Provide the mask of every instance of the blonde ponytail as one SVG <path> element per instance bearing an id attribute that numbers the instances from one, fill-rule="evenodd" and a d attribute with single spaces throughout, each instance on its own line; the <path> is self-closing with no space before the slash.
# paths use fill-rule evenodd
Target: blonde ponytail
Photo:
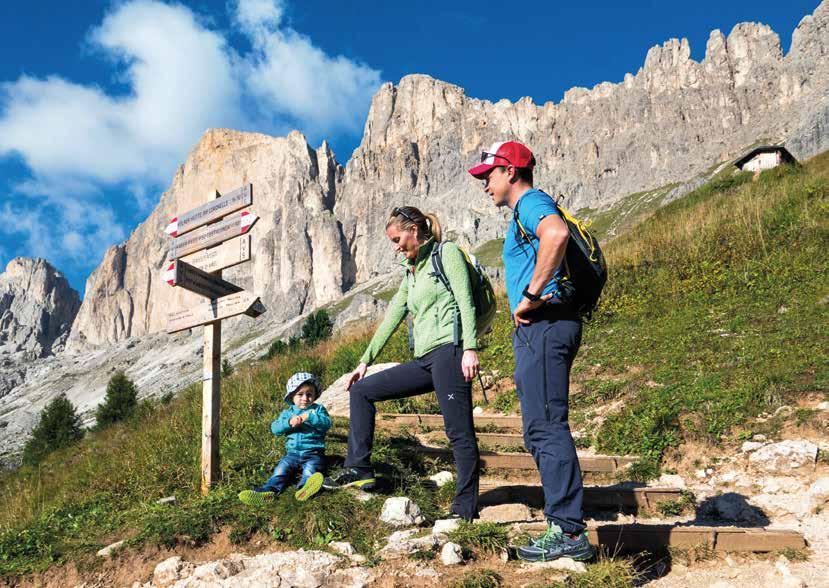
<path id="1" fill-rule="evenodd" d="M 442 238 L 442 228 L 437 216 L 433 213 L 425 213 L 424 216 L 429 222 L 429 229 L 431 234 L 434 238 L 436 242 L 441 242 Z"/>

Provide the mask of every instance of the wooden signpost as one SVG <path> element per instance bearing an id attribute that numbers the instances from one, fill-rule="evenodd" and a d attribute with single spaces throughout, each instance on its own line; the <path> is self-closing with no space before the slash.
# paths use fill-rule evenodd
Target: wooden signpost
<path id="1" fill-rule="evenodd" d="M 243 210 L 252 204 L 252 185 L 248 184 L 224 195 L 216 191 L 215 198 L 199 203 L 197 196 L 187 195 L 178 201 L 178 216 L 170 221 L 164 232 L 173 238 L 164 267 L 163 279 L 172 286 L 192 292 L 204 297 L 202 302 L 168 313 L 167 332 L 174 333 L 203 325 L 203 387 L 201 485 L 202 493 L 206 494 L 219 477 L 220 469 L 219 438 L 221 363 L 221 320 L 243 314 L 255 318 L 267 311 L 257 296 L 221 278 L 221 270 L 251 260 L 251 237 L 248 232 L 258 218 L 251 210 Z"/>
<path id="2" fill-rule="evenodd" d="M 183 236 L 176 237 L 168 251 L 168 259 L 173 260 L 223 242 L 239 235 L 245 234 L 259 217 L 248 211 L 241 212 L 232 214 L 219 222 L 196 229 Z"/>

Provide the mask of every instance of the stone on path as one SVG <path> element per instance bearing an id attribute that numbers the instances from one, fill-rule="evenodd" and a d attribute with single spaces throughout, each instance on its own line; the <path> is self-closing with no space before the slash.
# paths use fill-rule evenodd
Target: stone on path
<path id="1" fill-rule="evenodd" d="M 814 467 L 817 456 L 818 448 L 815 444 L 805 440 L 787 440 L 780 442 L 766 445 L 753 453 L 749 456 L 749 462 L 757 468 L 770 473 L 786 473 L 804 467 Z"/>
<path id="2" fill-rule="evenodd" d="M 455 543 L 447 542 L 443 547 L 441 553 L 441 560 L 444 565 L 455 565 L 463 563 L 463 554 L 461 546 Z"/>
<path id="3" fill-rule="evenodd" d="M 195 567 L 192 563 L 186 562 L 179 556 L 173 556 L 157 564 L 154 570 L 152 578 L 152 584 L 160 588 L 163 588 L 177 582 L 180 578 L 190 575 Z"/>
<path id="4" fill-rule="evenodd" d="M 429 477 L 429 479 L 435 482 L 438 487 L 441 487 L 448 483 L 452 482 L 454 478 L 453 473 L 446 471 L 441 471 Z"/>
<path id="5" fill-rule="evenodd" d="M 382 509 L 380 520 L 394 526 L 408 526 L 417 525 L 421 523 L 425 520 L 418 505 L 412 501 L 407 497 L 394 497 L 386 500 Z"/>
<path id="6" fill-rule="evenodd" d="M 433 527 L 432 532 L 433 535 L 446 535 L 451 532 L 455 530 L 459 527 L 460 523 L 460 519 L 442 519 L 440 520 L 436 520 Z"/>
<path id="7" fill-rule="evenodd" d="M 119 549 L 125 544 L 125 540 L 121 540 L 103 548 L 97 552 L 97 556 L 102 557 L 109 557 L 113 556 L 115 552 Z"/>

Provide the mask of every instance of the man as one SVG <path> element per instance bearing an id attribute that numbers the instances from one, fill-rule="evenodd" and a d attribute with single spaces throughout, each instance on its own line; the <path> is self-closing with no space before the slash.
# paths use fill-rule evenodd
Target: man
<path id="1" fill-rule="evenodd" d="M 513 346 L 516 361 L 515 382 L 521 406 L 525 445 L 533 456 L 539 470 L 545 497 L 545 512 L 549 530 L 517 551 L 519 558 L 530 561 L 549 561 L 563 556 L 579 560 L 592 557 L 593 549 L 588 540 L 582 510 L 583 489 L 581 472 L 568 421 L 569 372 L 581 341 L 582 325 L 579 316 L 560 300 L 558 288 L 569 232 L 551 197 L 533 187 L 534 155 L 524 144 L 510 141 L 494 143 L 482 156 L 480 164 L 470 169 L 468 173 L 484 181 L 484 189 L 498 207 L 507 206 L 514 212 L 503 247 L 507 294 L 514 321 Z"/>

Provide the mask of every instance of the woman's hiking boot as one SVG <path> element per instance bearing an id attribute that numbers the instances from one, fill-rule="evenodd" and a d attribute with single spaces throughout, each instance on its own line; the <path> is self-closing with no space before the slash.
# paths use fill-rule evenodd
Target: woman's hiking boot
<path id="1" fill-rule="evenodd" d="M 526 561 L 537 562 L 544 562 L 566 557 L 578 561 L 584 561 L 592 558 L 594 554 L 593 546 L 589 542 L 586 530 L 574 538 L 564 533 L 559 526 L 551 523 L 545 533 L 525 546 L 520 547 L 516 550 L 519 558 Z"/>
<path id="2" fill-rule="evenodd" d="M 342 470 L 335 475 L 327 478 L 323 482 L 322 487 L 328 490 L 340 489 L 350 487 L 357 487 L 367 491 L 374 489 L 376 481 L 374 474 L 370 472 L 364 472 L 354 468 L 347 468 Z"/>
<path id="3" fill-rule="evenodd" d="M 238 496 L 240 501 L 246 505 L 259 507 L 274 500 L 276 493 L 271 491 L 243 490 Z"/>
<path id="4" fill-rule="evenodd" d="M 295 494 L 296 501 L 305 501 L 317 493 L 323 486 L 324 477 L 322 473 L 318 472 L 310 476 L 305 483 Z"/>

